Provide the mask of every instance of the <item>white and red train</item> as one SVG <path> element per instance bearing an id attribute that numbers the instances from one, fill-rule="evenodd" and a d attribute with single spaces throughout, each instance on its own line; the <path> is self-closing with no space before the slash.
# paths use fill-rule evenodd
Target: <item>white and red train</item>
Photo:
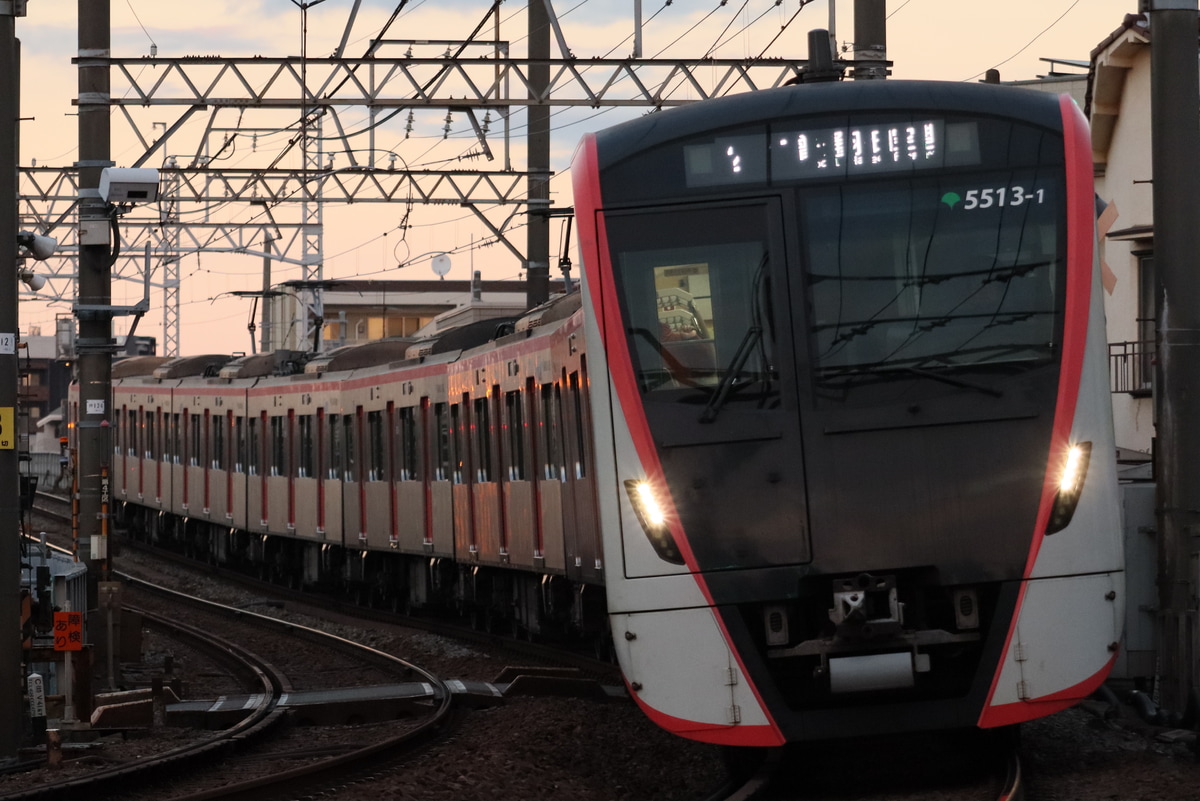
<path id="1" fill-rule="evenodd" d="M 1007 725 L 1059 710 L 1087 696 L 1106 677 L 1122 635 L 1123 567 L 1103 317 L 1094 247 L 1094 201 L 1087 125 L 1070 100 L 998 86 L 894 82 L 812 84 L 743 95 L 655 114 L 584 138 L 573 167 L 584 288 L 510 321 L 492 321 L 420 341 L 386 341 L 335 351 L 288 370 L 293 354 L 123 362 L 114 367 L 113 486 L 123 520 L 135 532 L 295 583 L 331 586 L 398 607 L 448 603 L 485 620 L 536 634 L 569 633 L 612 643 L 633 695 L 652 720 L 683 736 L 720 744 L 756 746 L 884 732 Z"/>

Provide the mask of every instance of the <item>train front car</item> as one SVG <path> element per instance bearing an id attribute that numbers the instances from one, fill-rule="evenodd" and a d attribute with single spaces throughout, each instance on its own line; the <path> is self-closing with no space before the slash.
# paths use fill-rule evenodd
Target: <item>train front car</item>
<path id="1" fill-rule="evenodd" d="M 1094 252 L 1094 203 L 1088 131 L 1078 108 L 1064 98 L 999 86 L 862 81 L 768 90 L 651 115 L 585 138 L 573 164 L 597 432 L 597 470 L 613 639 L 630 688 L 647 714 L 667 730 L 705 742 L 759 746 L 872 733 L 1011 724 L 1061 709 L 1088 695 L 1108 675 L 1122 631 L 1123 569 L 1102 305 Z"/>

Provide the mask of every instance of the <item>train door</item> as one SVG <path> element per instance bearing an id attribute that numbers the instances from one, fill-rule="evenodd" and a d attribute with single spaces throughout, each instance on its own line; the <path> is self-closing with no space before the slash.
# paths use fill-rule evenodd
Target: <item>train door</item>
<path id="1" fill-rule="evenodd" d="M 471 498 L 470 478 L 473 468 L 470 445 L 470 397 L 465 392 L 461 397 L 461 402 L 450 405 L 450 424 L 453 471 L 451 479 L 452 486 L 455 554 L 460 561 L 474 560 L 478 555 L 474 526 L 473 504 Z"/>
<path id="2" fill-rule="evenodd" d="M 536 432 L 532 438 L 535 443 L 535 460 L 539 540 L 534 555 L 541 558 L 543 568 L 548 572 L 563 573 L 566 569 L 564 540 L 565 518 L 562 477 L 565 471 L 561 445 L 559 387 L 558 383 L 550 382 L 539 386 L 533 416 Z"/>
<path id="3" fill-rule="evenodd" d="M 535 554 L 540 550 L 540 526 L 535 515 L 537 482 L 532 469 L 532 460 L 536 449 L 530 436 L 531 430 L 527 423 L 529 407 L 532 403 L 534 381 L 530 377 L 523 388 L 504 393 L 502 436 L 502 476 L 504 480 L 505 542 L 510 563 L 516 566 L 533 567 Z"/>
<path id="4" fill-rule="evenodd" d="M 575 576 L 582 580 L 602 580 L 603 566 L 599 541 L 599 531 L 595 492 L 592 477 L 593 470 L 591 448 L 591 418 L 587 395 L 586 357 L 581 356 L 579 370 L 567 375 L 567 393 L 564 418 L 565 447 L 568 492 L 571 496 L 574 515 Z"/>
<path id="5" fill-rule="evenodd" d="M 797 360 L 790 320 L 785 214 L 777 199 L 738 199 L 721 203 L 606 212 L 603 216 L 612 271 L 592 292 L 610 293 L 617 303 L 602 310 L 599 322 L 606 345 L 607 364 L 619 405 L 611 416 L 613 442 L 614 472 L 599 478 L 607 507 L 629 510 L 619 530 L 627 577 L 657 576 L 686 563 L 700 571 L 802 564 L 812 561 L 807 483 L 794 365 Z M 665 481 L 671 490 L 671 511 L 687 545 L 649 535 L 637 521 L 621 486 L 640 478 Z M 598 403 L 610 402 L 598 392 Z"/>
<path id="6" fill-rule="evenodd" d="M 139 457 L 141 461 L 141 468 L 139 472 L 138 496 L 139 500 L 144 500 L 148 492 L 153 492 L 155 488 L 156 472 L 156 467 L 158 463 L 157 444 L 158 428 L 158 411 L 154 409 L 142 409 L 144 427 L 143 450 Z"/>
<path id="7" fill-rule="evenodd" d="M 407 406 L 395 410 L 393 439 L 395 455 L 395 515 L 394 530 L 398 548 L 407 553 L 422 553 L 433 542 L 430 527 L 431 515 L 429 500 L 431 484 L 428 410 L 428 398 L 423 398 L 420 406 Z"/>
<path id="8" fill-rule="evenodd" d="M 500 387 L 493 387 L 487 396 L 473 399 L 473 409 L 471 446 L 474 469 L 471 473 L 472 482 L 471 486 L 474 539 L 479 559 L 494 564 L 499 562 L 504 551 L 503 530 L 503 494 L 500 490 L 501 480 L 497 463 L 496 410 Z"/>
<path id="9" fill-rule="evenodd" d="M 428 553 L 440 556 L 453 556 L 455 551 L 455 536 L 453 490 L 455 468 L 453 446 L 453 422 L 450 416 L 450 406 L 445 403 L 432 404 L 432 421 L 429 421 L 430 403 L 428 398 L 424 398 L 422 409 L 427 421 L 424 429 L 427 433 L 426 446 L 428 452 L 426 513 L 425 548 Z"/>
<path id="10" fill-rule="evenodd" d="M 246 430 L 246 419 L 243 414 L 235 414 L 231 410 L 230 417 L 232 463 L 228 479 L 229 503 L 226 516 L 233 527 L 243 530 L 247 530 L 247 494 L 246 453 L 247 449 Z"/>
<path id="11" fill-rule="evenodd" d="M 203 443 L 204 455 L 201 464 L 203 479 L 203 514 L 209 516 L 212 504 L 211 491 L 211 485 L 216 458 L 209 458 L 210 454 L 216 456 L 216 433 L 214 429 L 212 416 L 210 409 L 204 409 L 203 414 Z"/>
<path id="12" fill-rule="evenodd" d="M 182 425 L 182 433 L 181 442 L 182 450 L 180 454 L 180 469 L 182 485 L 182 493 L 180 497 L 180 507 L 185 513 L 189 512 L 191 501 L 191 467 L 196 447 L 191 438 L 191 432 L 195 430 L 196 426 L 192 419 L 192 415 L 186 410 L 182 410 L 179 415 Z"/>
<path id="13" fill-rule="evenodd" d="M 313 433 L 316 452 L 315 456 L 316 498 L 316 533 L 323 536 L 326 531 L 326 496 L 327 492 L 326 483 L 328 479 L 327 436 L 327 421 L 324 407 L 316 410 L 316 428 Z"/>

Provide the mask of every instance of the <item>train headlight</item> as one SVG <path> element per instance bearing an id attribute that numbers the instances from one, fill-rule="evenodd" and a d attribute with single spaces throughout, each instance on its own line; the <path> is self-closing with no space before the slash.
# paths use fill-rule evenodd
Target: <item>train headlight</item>
<path id="1" fill-rule="evenodd" d="M 1091 441 L 1070 445 L 1064 457 L 1057 484 L 1057 492 L 1045 533 L 1049 535 L 1058 532 L 1067 526 L 1073 515 L 1084 485 L 1090 459 Z"/>
<path id="2" fill-rule="evenodd" d="M 650 482 L 643 480 L 625 480 L 624 486 L 640 525 L 660 558 L 675 564 L 685 564 L 672 535 L 666 511 L 658 492 Z"/>

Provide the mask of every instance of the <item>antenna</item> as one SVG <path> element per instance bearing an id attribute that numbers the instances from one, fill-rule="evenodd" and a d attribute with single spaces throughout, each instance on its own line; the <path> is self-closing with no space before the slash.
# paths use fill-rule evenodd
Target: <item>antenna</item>
<path id="1" fill-rule="evenodd" d="M 434 257 L 431 261 L 431 266 L 434 273 L 444 280 L 445 275 L 451 270 L 451 261 L 449 255 L 443 253 Z"/>

